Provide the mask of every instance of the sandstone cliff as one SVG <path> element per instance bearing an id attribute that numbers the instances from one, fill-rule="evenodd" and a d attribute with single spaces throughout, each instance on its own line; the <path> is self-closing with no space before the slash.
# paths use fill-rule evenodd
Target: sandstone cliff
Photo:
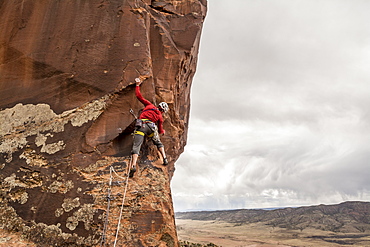
<path id="1" fill-rule="evenodd" d="M 206 12 L 206 0 L 70 0 L 60 1 L 6 0 L 0 2 L 0 196 L 0 229 L 18 234 L 39 246 L 113 246 L 114 241 L 120 246 L 178 246 L 170 188 L 170 181 L 174 171 L 174 163 L 183 150 L 186 141 L 190 102 L 189 95 L 193 76 L 195 72 L 201 31 Z M 134 78 L 140 76 L 146 79 L 142 86 L 142 95 L 153 103 L 168 102 L 171 110 L 164 118 L 165 135 L 161 137 L 169 157 L 170 165 L 164 168 L 156 150 L 151 144 L 144 145 L 139 160 L 139 169 L 134 178 L 130 179 L 125 193 L 125 179 L 132 141 L 132 123 L 134 119 L 128 110 L 132 108 L 136 113 L 143 107 L 135 98 Z M 117 237 L 116 232 L 121 209 L 122 216 Z M 106 239 L 101 241 L 104 230 Z M 110 215 L 106 222 L 106 211 Z M 109 190 L 111 194 L 107 200 Z"/>

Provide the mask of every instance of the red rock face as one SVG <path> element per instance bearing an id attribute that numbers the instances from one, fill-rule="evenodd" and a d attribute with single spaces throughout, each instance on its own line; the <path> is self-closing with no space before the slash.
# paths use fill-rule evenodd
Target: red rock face
<path id="1" fill-rule="evenodd" d="M 178 246 L 170 188 L 175 162 L 185 147 L 190 104 L 189 95 L 193 76 L 195 72 L 201 31 L 206 11 L 206 0 L 158 1 L 142 0 L 106 1 L 102 0 L 76 1 L 49 1 L 18 0 L 0 2 L 0 192 L 0 229 L 17 232 L 39 246 L 159 246 Z M 136 97 L 134 79 L 139 76 L 146 79 L 141 86 L 143 97 L 156 104 L 164 100 L 170 105 L 170 112 L 164 115 L 166 133 L 162 138 L 171 165 L 164 167 L 155 147 L 148 142 L 143 145 L 138 165 L 139 169 L 134 178 L 128 180 L 126 191 L 126 176 L 132 142 L 133 116 L 128 112 L 132 108 L 136 113 L 143 107 Z M 109 191 L 111 195 L 107 201 Z"/>

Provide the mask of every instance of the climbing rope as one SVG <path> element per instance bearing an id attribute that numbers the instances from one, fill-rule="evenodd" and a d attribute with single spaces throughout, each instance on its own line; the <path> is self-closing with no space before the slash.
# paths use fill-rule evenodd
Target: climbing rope
<path id="1" fill-rule="evenodd" d="M 118 235 L 120 227 L 121 221 L 123 210 L 124 203 L 126 195 L 128 184 L 129 177 L 129 173 L 131 168 L 131 159 L 128 167 L 128 168 L 126 180 L 124 193 L 123 197 L 120 211 L 119 220 L 117 226 L 116 234 L 114 243 L 114 247 L 116 247 L 117 239 L 118 239 Z"/>
<path id="2" fill-rule="evenodd" d="M 121 176 L 117 174 L 113 167 L 112 168 L 111 166 L 112 170 L 116 176 L 124 180 L 127 178 Z"/>
<path id="3" fill-rule="evenodd" d="M 102 240 L 100 246 L 101 247 L 105 247 L 106 245 L 106 234 L 108 222 L 109 216 L 110 207 L 110 203 L 112 199 L 111 198 L 111 188 L 113 179 L 112 172 L 113 168 L 114 167 L 110 166 L 110 177 L 108 190 L 108 194 L 107 198 L 108 202 L 106 214 L 106 217 L 103 231 Z"/>
<path id="4" fill-rule="evenodd" d="M 131 162 L 130 160 L 130 165 L 128 167 L 127 177 L 123 177 L 117 174 L 118 173 L 114 170 L 113 166 L 110 166 L 110 175 L 108 191 L 107 199 L 108 201 L 106 215 L 106 217 L 103 230 L 102 239 L 100 246 L 101 247 L 105 247 L 106 245 L 106 235 L 108 227 L 109 220 L 110 204 L 111 200 L 113 200 L 111 196 L 111 189 L 113 181 L 113 173 L 119 178 L 126 180 L 125 183 L 125 187 L 122 202 L 117 229 L 115 237 L 114 246 L 115 247 L 117 242 L 121 221 L 123 210 L 124 203 L 127 191 L 128 185 L 129 176 L 129 172 L 131 168 Z"/>
<path id="5" fill-rule="evenodd" d="M 100 247 L 105 247 L 106 245 L 106 235 L 109 219 L 108 221 L 110 205 L 111 197 L 111 188 L 113 179 L 113 175 L 112 172 L 118 177 L 124 180 L 126 180 L 125 185 L 121 208 L 120 209 L 120 213 L 118 222 L 117 227 L 114 244 L 114 247 L 116 247 L 119 232 L 121 223 L 121 219 L 122 217 L 124 204 L 128 186 L 129 175 L 131 167 L 131 160 L 130 158 L 129 164 L 126 178 L 119 175 L 116 172 L 112 166 L 110 166 L 110 178 L 108 192 L 108 198 L 107 196 L 108 202 L 107 209 L 106 218 L 103 231 L 102 241 Z M 136 120 L 138 118 L 137 117 L 132 109 L 130 109 L 130 113 L 133 115 Z"/>

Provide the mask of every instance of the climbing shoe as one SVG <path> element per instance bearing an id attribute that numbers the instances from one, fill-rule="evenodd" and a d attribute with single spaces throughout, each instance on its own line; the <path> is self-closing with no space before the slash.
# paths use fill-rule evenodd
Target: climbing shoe
<path id="1" fill-rule="evenodd" d="M 131 179 L 133 177 L 135 172 L 136 172 L 136 167 L 134 167 L 130 169 L 129 176 Z"/>
<path id="2" fill-rule="evenodd" d="M 164 158 L 163 160 L 163 164 L 164 166 L 168 165 L 168 161 L 167 158 Z"/>

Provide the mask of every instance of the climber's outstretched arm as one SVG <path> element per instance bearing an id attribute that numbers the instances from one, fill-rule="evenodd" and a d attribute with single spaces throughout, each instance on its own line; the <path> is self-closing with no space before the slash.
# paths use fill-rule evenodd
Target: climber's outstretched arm
<path id="1" fill-rule="evenodd" d="M 136 86 L 136 91 L 135 89 L 136 96 L 140 102 L 144 104 L 146 106 L 152 104 L 152 103 L 144 98 L 141 94 L 140 90 L 140 86 L 142 83 L 142 82 L 139 78 L 135 78 Z"/>

